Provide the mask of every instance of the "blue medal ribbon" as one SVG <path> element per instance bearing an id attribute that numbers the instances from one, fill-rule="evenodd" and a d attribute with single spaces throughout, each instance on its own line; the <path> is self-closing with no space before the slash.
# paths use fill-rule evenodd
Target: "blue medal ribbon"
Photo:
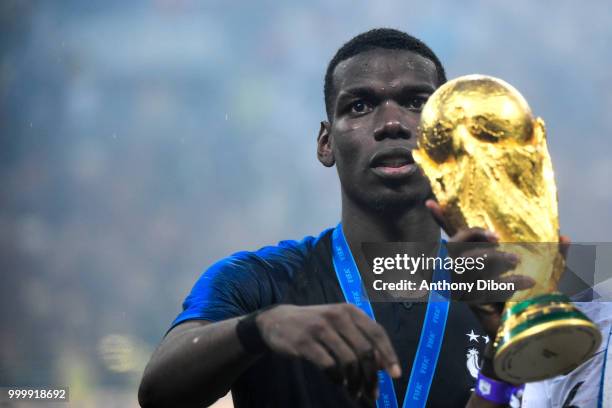
<path id="1" fill-rule="evenodd" d="M 403 403 L 403 408 L 420 408 L 425 407 L 431 385 L 443 339 L 449 308 L 449 291 L 430 291 L 427 308 L 419 342 L 406 392 Z M 332 248 L 334 268 L 346 301 L 360 308 L 367 315 L 375 321 L 374 312 L 364 289 L 360 274 L 342 230 L 342 225 L 338 224 L 332 234 Z M 378 374 L 379 390 L 380 394 L 377 403 L 377 408 L 399 408 L 392 379 L 386 371 L 380 370 Z M 433 281 L 437 282 L 449 279 L 449 273 L 443 268 L 436 268 L 433 275 Z M 447 256 L 446 246 L 442 244 L 438 256 L 443 259 Z"/>

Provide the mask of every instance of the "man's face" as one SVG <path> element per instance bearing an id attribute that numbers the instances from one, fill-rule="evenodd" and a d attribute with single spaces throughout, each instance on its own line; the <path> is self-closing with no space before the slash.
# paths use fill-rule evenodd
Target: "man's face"
<path id="1" fill-rule="evenodd" d="M 437 87 L 437 71 L 433 62 L 411 51 L 375 49 L 357 55 L 342 62 L 335 68 L 333 77 L 335 93 L 332 108 L 332 122 L 320 134 L 329 133 L 328 148 L 337 166 L 343 193 L 352 200 L 376 209 L 398 209 L 422 201 L 431 194 L 429 184 L 413 161 L 411 152 L 416 146 L 416 134 L 422 107 Z M 321 143 L 326 141 L 319 137 L 319 156 L 321 160 Z"/>

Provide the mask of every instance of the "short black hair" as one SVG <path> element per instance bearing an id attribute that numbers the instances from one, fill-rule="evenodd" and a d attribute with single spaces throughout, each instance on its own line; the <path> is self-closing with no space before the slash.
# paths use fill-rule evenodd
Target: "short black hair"
<path id="1" fill-rule="evenodd" d="M 358 35 L 353 38 L 343 45 L 336 53 L 329 63 L 326 71 L 324 83 L 324 95 L 327 115 L 329 120 L 331 120 L 332 106 L 332 95 L 334 94 L 333 73 L 337 65 L 341 62 L 361 53 L 377 48 L 412 51 L 430 60 L 435 64 L 438 80 L 438 87 L 446 82 L 446 76 L 445 71 L 440 61 L 433 51 L 424 43 L 420 40 L 404 32 L 395 29 L 385 28 L 376 28 Z"/>

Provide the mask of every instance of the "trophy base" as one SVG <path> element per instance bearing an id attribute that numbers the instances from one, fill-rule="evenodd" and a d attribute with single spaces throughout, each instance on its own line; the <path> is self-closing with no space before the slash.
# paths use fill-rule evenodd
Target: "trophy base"
<path id="1" fill-rule="evenodd" d="M 601 344 L 601 334 L 597 326 L 573 305 L 565 295 L 555 293 L 540 296 L 506 307 L 495 343 L 494 369 L 499 378 L 507 382 L 518 384 L 542 380 L 570 372 L 592 356 Z"/>

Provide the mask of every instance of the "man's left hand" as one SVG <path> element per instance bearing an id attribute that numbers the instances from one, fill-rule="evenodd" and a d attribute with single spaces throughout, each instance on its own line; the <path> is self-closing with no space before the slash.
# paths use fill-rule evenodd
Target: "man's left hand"
<path id="1" fill-rule="evenodd" d="M 436 221 L 449 237 L 449 256 L 454 257 L 482 257 L 486 259 L 482 273 L 472 273 L 462 276 L 463 280 L 475 281 L 479 279 L 489 279 L 501 283 L 513 283 L 515 290 L 506 292 L 502 294 L 496 294 L 496 298 L 506 300 L 512 296 L 515 291 L 528 289 L 536 283 L 532 278 L 522 275 L 503 275 L 507 272 L 515 268 L 520 261 L 516 255 L 499 251 L 497 247 L 499 238 L 495 232 L 479 228 L 473 228 L 455 229 L 448 221 L 440 204 L 430 199 L 424 203 Z M 504 302 L 491 302 L 485 291 L 475 291 L 458 300 L 469 301 L 471 309 L 489 337 L 495 338 L 500 322 L 502 312 L 504 308 Z M 559 245 L 560 251 L 565 258 L 566 256 L 570 240 L 564 236 L 560 236 Z M 462 243 L 480 243 L 485 244 L 477 248 L 473 245 L 455 245 Z"/>

